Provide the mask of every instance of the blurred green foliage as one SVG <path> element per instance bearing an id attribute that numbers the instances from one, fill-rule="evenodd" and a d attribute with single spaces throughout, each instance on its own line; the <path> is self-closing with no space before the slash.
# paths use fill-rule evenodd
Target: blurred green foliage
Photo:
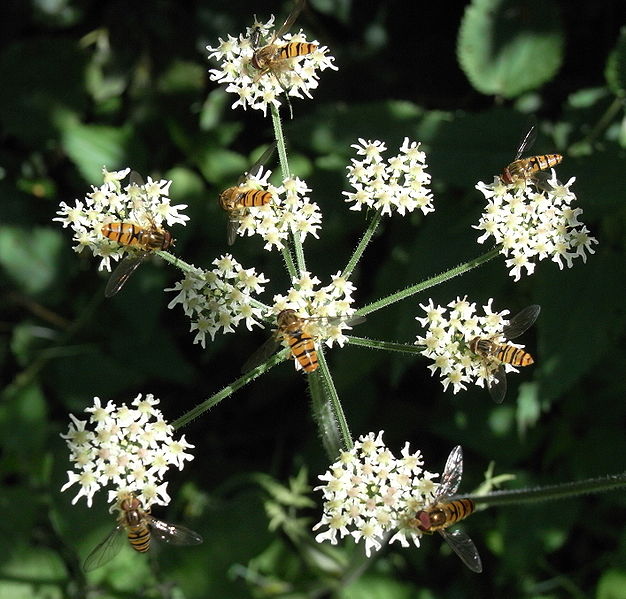
<path id="1" fill-rule="evenodd" d="M 166 308 L 171 296 L 160 292 L 178 277 L 174 270 L 147 263 L 116 298 L 103 301 L 105 279 L 89 256 L 72 252 L 69 232 L 51 221 L 61 201 L 71 202 L 101 182 L 100 170 L 131 166 L 142 173 L 173 178 L 172 198 L 189 206 L 190 225 L 178 234 L 177 255 L 202 267 L 225 251 L 225 223 L 215 198 L 249 166 L 257 148 L 271 140 L 271 123 L 255 111 L 230 110 L 233 99 L 208 81 L 205 46 L 250 26 L 253 16 L 286 15 L 292 3 L 136 1 L 8 0 L 0 21 L 0 196 L 0 354 L 3 385 L 0 407 L 1 524 L 0 598 L 113 597 L 310 597 L 373 598 L 513 597 L 625 599 L 626 595 L 624 493 L 576 498 L 570 501 L 480 511 L 464 524 L 480 550 L 486 571 L 479 577 L 466 570 L 439 538 L 424 538 L 421 550 L 387 549 L 366 568 L 360 546 L 330 547 L 314 544 L 310 526 L 320 518 L 300 468 L 306 464 L 312 487 L 328 465 L 312 421 L 302 376 L 284 363 L 183 430 L 196 447 L 194 463 L 169 479 L 173 502 L 159 517 L 185 523 L 205 536 L 199 548 L 162 547 L 149 559 L 125 548 L 118 558 L 85 578 L 80 561 L 114 524 L 101 497 L 90 510 L 59 492 L 70 466 L 60 433 L 96 396 L 127 403 L 138 393 L 154 392 L 171 421 L 236 378 L 241 364 L 264 341 L 264 333 L 219 336 L 205 351 L 193 344 L 183 312 Z M 406 137 L 424 142 L 436 198 L 434 215 L 386 219 L 355 275 L 359 306 L 481 254 L 472 226 L 481 213 L 481 196 L 473 189 L 510 163 L 531 112 L 540 120 L 540 134 L 533 152 L 563 152 L 560 179 L 572 177 L 585 222 L 600 242 L 593 257 L 562 272 L 555 263 L 540 262 L 535 275 L 514 284 L 500 259 L 432 291 L 433 301 L 444 304 L 463 294 L 482 304 L 491 296 L 499 310 L 541 303 L 541 318 L 524 340 L 537 358 L 534 368 L 510 379 L 507 401 L 496 407 L 479 388 L 453 396 L 430 377 L 424 360 L 351 347 L 329 353 L 330 366 L 354 436 L 384 428 L 386 443 L 396 451 L 407 441 L 423 451 L 429 469 L 440 470 L 452 444 L 465 447 L 464 491 L 478 486 L 489 463 L 495 461 L 494 475 L 516 474 L 511 486 L 550 484 L 623 471 L 626 454 L 624 384 L 626 301 L 624 247 L 626 240 L 625 18 L 623 0 L 572 5 L 566 1 L 488 0 L 430 4 L 418 20 L 399 1 L 311 0 L 297 23 L 331 49 L 340 72 L 324 72 L 313 101 L 293 100 L 295 120 L 284 123 L 294 171 L 306 178 L 325 216 L 321 240 L 306 241 L 307 265 L 323 280 L 344 266 L 364 227 L 363 214 L 346 211 L 340 192 L 346 188 L 344 169 L 357 137 L 382 139 L 393 149 Z M 373 315 L 362 327 L 364 336 L 411 343 L 418 331 L 414 318 L 428 294 Z M 237 243 L 234 257 L 270 276 L 267 299 L 289 285 L 279 260 L 263 251 L 257 239 Z"/>

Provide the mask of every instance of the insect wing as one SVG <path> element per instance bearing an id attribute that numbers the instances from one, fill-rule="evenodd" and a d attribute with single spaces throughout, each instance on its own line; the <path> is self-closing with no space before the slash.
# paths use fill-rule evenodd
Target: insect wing
<path id="1" fill-rule="evenodd" d="M 154 537 L 169 544 L 184 546 L 182 545 L 196 545 L 203 542 L 203 538 L 197 533 L 183 526 L 170 524 L 150 516 L 148 518 L 148 524 Z"/>
<path id="2" fill-rule="evenodd" d="M 141 187 L 145 185 L 145 182 L 142 176 L 136 171 L 132 170 L 130 173 L 129 179 L 129 183 L 130 185 L 134 185 L 138 187 Z"/>
<path id="3" fill-rule="evenodd" d="M 100 567 L 112 560 L 119 552 L 123 544 L 125 536 L 125 531 L 123 526 L 119 524 L 108 534 L 106 538 L 93 549 L 84 561 L 83 568 L 86 573 Z"/>
<path id="4" fill-rule="evenodd" d="M 143 252 L 138 254 L 128 255 L 122 259 L 112 273 L 105 288 L 105 297 L 110 298 L 119 292 L 126 282 L 147 256 L 149 252 Z"/>
<path id="5" fill-rule="evenodd" d="M 470 537 L 465 533 L 457 529 L 451 532 L 440 528 L 439 532 L 444 539 L 452 549 L 459 557 L 468 568 L 474 572 L 478 573 L 482 572 L 482 563 L 476 547 Z"/>
<path id="6" fill-rule="evenodd" d="M 549 183 L 549 179 L 550 179 L 552 175 L 551 171 L 544 171 L 537 171 L 531 175 L 531 180 L 537 188 L 543 191 L 550 193 L 554 191 L 554 187 Z M 561 184 L 557 179 L 557 184 Z"/>
<path id="7" fill-rule="evenodd" d="M 520 141 L 516 155 L 515 160 L 519 159 L 526 149 L 529 149 L 533 145 L 536 138 L 536 134 L 537 132 L 535 124 L 532 124 L 527 132 Z"/>
<path id="8" fill-rule="evenodd" d="M 522 310 L 510 320 L 508 324 L 504 328 L 502 334 L 506 339 L 512 339 L 522 334 L 536 321 L 541 309 L 539 305 L 530 305 Z"/>
<path id="9" fill-rule="evenodd" d="M 237 237 L 237 233 L 239 225 L 239 219 L 234 215 L 229 215 L 227 222 L 227 242 L 230 247 L 234 244 Z"/>
<path id="10" fill-rule="evenodd" d="M 267 162 L 274 152 L 278 143 L 273 142 L 261 155 L 250 168 L 249 171 L 245 172 L 240 178 L 237 185 L 240 185 L 249 178 L 258 176 L 261 170 L 261 167 Z"/>
<path id="11" fill-rule="evenodd" d="M 291 12 L 283 24 L 280 28 L 275 34 L 273 38 L 275 40 L 279 38 L 287 32 L 291 27 L 297 18 L 304 6 L 306 0 L 296 0 L 295 4 Z"/>
<path id="12" fill-rule="evenodd" d="M 263 343 L 248 359 L 241 368 L 241 373 L 246 373 L 260 365 L 268 359 L 276 350 L 280 344 L 280 340 L 277 335 L 273 334 L 270 338 Z"/>
<path id="13" fill-rule="evenodd" d="M 448 457 L 437 493 L 437 501 L 441 498 L 450 496 L 455 494 L 459 486 L 462 476 L 462 466 L 463 462 L 462 453 L 462 447 L 459 445 L 452 449 Z"/>
<path id="14" fill-rule="evenodd" d="M 502 363 L 487 379 L 487 384 L 490 396 L 491 396 L 495 403 L 502 403 L 506 395 L 507 387 L 506 373 L 504 365 Z"/>

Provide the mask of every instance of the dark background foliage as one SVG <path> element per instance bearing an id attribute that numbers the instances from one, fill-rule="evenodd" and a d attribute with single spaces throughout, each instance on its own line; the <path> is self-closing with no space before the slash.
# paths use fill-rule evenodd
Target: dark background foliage
<path id="1" fill-rule="evenodd" d="M 319 507 L 297 510 L 290 500 L 281 531 L 267 531 L 272 483 L 254 473 L 266 473 L 284 484 L 306 464 L 312 486 L 328 464 L 312 420 L 304 378 L 286 363 L 218 405 L 183 431 L 196 446 L 194 463 L 169 478 L 174 502 L 157 516 L 184 523 L 205 535 L 205 544 L 195 549 L 164 548 L 149 560 L 128 551 L 85 581 L 79 563 L 112 525 L 103 497 L 90 510 L 59 491 L 69 466 L 61 432 L 96 396 L 127 403 L 138 393 L 154 392 L 171 421 L 239 376 L 240 364 L 265 340 L 264 332 L 220 336 L 204 350 L 194 345 L 182 310 L 166 310 L 171 296 L 160 292 L 178 277 L 172 269 L 145 264 L 118 297 L 104 301 L 105 276 L 96 272 L 95 259 L 72 252 L 69 233 L 51 222 L 60 201 L 72 202 L 100 183 L 102 165 L 174 179 L 172 198 L 189 205 L 190 225 L 178 233 L 177 255 L 202 267 L 226 250 L 224 224 L 215 197 L 245 169 L 255 148 L 271 140 L 271 123 L 256 111 L 229 110 L 233 100 L 208 80 L 205 45 L 244 30 L 253 16 L 286 15 L 290 2 L 123 1 L 15 0 L 3 3 L 0 24 L 0 275 L 1 453 L 0 597 L 21 598 L 92 597 L 322 597 L 392 598 L 417 597 L 626 597 L 626 545 L 623 492 L 479 512 L 464 524 L 480 549 L 486 572 L 479 576 L 468 572 L 437 538 L 425 538 L 420 550 L 391 548 L 357 577 L 361 546 L 323 554 L 302 536 L 319 517 Z M 294 101 L 295 119 L 284 124 L 294 168 L 310 185 L 325 217 L 321 239 L 304 245 L 309 266 L 323 281 L 343 267 L 364 226 L 363 214 L 347 212 L 340 191 L 346 188 L 344 168 L 357 137 L 383 139 L 393 151 L 405 136 L 424 142 L 436 197 L 434 215 L 386 219 L 355 275 L 359 306 L 481 254 L 473 229 L 483 206 L 474 183 L 490 178 L 511 160 L 531 112 L 542 127 L 534 152 L 564 152 L 559 178 L 578 177 L 574 187 L 587 224 L 600 243 L 594 256 L 564 272 L 545 260 L 533 275 L 514 284 L 501 259 L 432 290 L 433 301 L 444 304 L 463 294 L 480 304 L 494 296 L 497 310 L 541 303 L 541 318 L 523 340 L 537 358 L 536 365 L 511 378 L 507 401 L 496 407 L 481 389 L 445 394 L 420 359 L 350 347 L 329 353 L 330 366 L 354 436 L 384 429 L 386 443 L 398 453 L 406 440 L 423 451 L 429 469 L 440 471 L 451 446 L 461 443 L 465 451 L 464 491 L 476 488 L 491 460 L 497 472 L 517 475 L 510 488 L 562 482 L 624 471 L 624 351 L 625 135 L 623 107 L 626 53 L 623 0 L 582 3 L 475 0 L 473 18 L 467 2 L 408 3 L 311 0 L 297 23 L 330 48 L 340 71 L 323 73 L 314 101 Z M 418 332 L 415 319 L 426 293 L 371 316 L 358 334 L 410 343 Z M 279 260 L 254 238 L 237 243 L 234 257 L 270 276 L 267 298 L 289 286 Z M 508 41 L 521 34 L 524 43 L 502 59 Z M 481 34 L 480 23 L 496 19 L 489 36 Z"/>

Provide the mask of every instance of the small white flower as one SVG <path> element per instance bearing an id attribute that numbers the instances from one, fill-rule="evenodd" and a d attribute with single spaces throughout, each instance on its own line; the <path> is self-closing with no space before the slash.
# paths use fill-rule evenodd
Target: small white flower
<path id="1" fill-rule="evenodd" d="M 549 257 L 563 269 L 565 263 L 571 268 L 574 257 L 580 257 L 586 262 L 586 253 L 594 253 L 593 245 L 598 243 L 596 239 L 588 235 L 588 230 L 577 218 L 583 213 L 581 208 L 571 209 L 571 204 L 577 200 L 570 188 L 576 178 L 571 179 L 564 185 L 557 180 L 554 168 L 547 182 L 549 191 L 538 189 L 530 178 L 511 185 L 504 185 L 498 176 L 491 185 L 479 182 L 476 187 L 487 199 L 486 208 L 478 224 L 472 227 L 484 233 L 477 239 L 480 244 L 492 237 L 496 243 L 503 244 L 502 253 L 511 276 L 518 281 L 524 273 L 529 275 L 533 273 L 537 262 Z"/>
<path id="2" fill-rule="evenodd" d="M 335 545 L 338 539 L 350 535 L 358 542 L 363 542 L 366 555 L 370 556 L 372 551 L 378 551 L 389 536 L 396 530 L 393 538 L 407 544 L 406 537 L 419 536 L 419 531 L 408 530 L 406 525 L 420 509 L 425 509 L 433 500 L 432 486 L 424 483 L 438 475 L 422 470 L 423 461 L 420 451 L 411 453 L 407 442 L 402 451 L 402 458 L 397 459 L 384 444 L 381 430 L 377 435 L 370 433 L 359 438 L 351 450 L 343 452 L 338 459 L 320 479 L 324 484 L 315 488 L 324 494 L 324 513 L 319 523 L 314 526 L 313 530 L 329 527 L 316 535 L 316 541 L 321 542 L 328 540 Z"/>
<path id="3" fill-rule="evenodd" d="M 524 346 L 512 343 L 502 335 L 508 322 L 507 318 L 508 310 L 494 312 L 491 307 L 492 299 L 483 307 L 484 316 L 476 315 L 476 304 L 468 302 L 464 296 L 448 304 L 449 311 L 440 306 L 434 306 L 431 299 L 428 305 L 419 305 L 427 314 L 425 318 L 416 317 L 417 321 L 427 329 L 425 336 L 417 336 L 416 345 L 424 345 L 423 354 L 434 362 L 428 367 L 433 375 L 439 370 L 444 390 L 451 386 L 454 393 L 466 389 L 467 385 L 472 383 L 482 387 L 490 385 L 494 379 L 494 375 L 503 364 L 495 358 L 489 360 L 471 350 L 470 345 L 475 338 L 489 339 L 497 344 L 503 343 L 519 348 Z M 508 362 L 504 367 L 506 371 L 519 371 Z"/>
<path id="4" fill-rule="evenodd" d="M 168 309 L 181 304 L 186 315 L 192 319 L 191 332 L 197 332 L 193 342 L 206 346 L 207 334 L 212 340 L 220 330 L 224 333 L 233 332 L 235 327 L 243 320 L 248 329 L 262 321 L 264 309 L 263 305 L 255 301 L 252 296 L 263 291 L 265 284 L 269 281 L 262 273 L 258 273 L 253 269 L 245 269 L 229 253 L 213 261 L 214 269 L 210 271 L 195 269 L 186 273 L 185 278 L 166 290 L 178 293 L 168 305 Z"/>
<path id="5" fill-rule="evenodd" d="M 360 138 L 358 144 L 352 145 L 360 156 L 365 156 L 364 160 L 352 160 L 351 165 L 347 167 L 349 181 L 355 192 L 343 192 L 347 202 L 352 202 L 351 210 L 360 210 L 364 207 L 379 210 L 384 214 L 391 215 L 394 211 L 402 215 L 419 208 L 424 214 L 434 211 L 432 194 L 428 186 L 431 180 L 430 175 L 426 173 L 425 153 L 419 150 L 419 143 L 410 141 L 406 137 L 400 149 L 400 153 L 384 162 L 382 155 L 386 150 L 385 144 L 379 140 L 369 141 Z"/>
<path id="6" fill-rule="evenodd" d="M 105 486 L 114 485 L 115 489 L 109 491 L 109 501 L 117 502 L 121 494 L 133 493 L 141 502 L 144 510 L 155 504 L 167 505 L 169 498 L 166 492 L 166 484 L 162 479 L 170 465 L 175 465 L 182 470 L 185 461 L 193 459 L 192 455 L 184 450 L 192 447 L 183 437 L 177 440 L 173 438 L 173 428 L 166 423 L 161 412 L 155 406 L 160 402 L 151 394 L 147 394 L 144 400 L 140 393 L 132 403 L 133 409 L 124 404 L 117 408 L 110 400 L 103 408 L 99 398 L 94 398 L 94 404 L 84 410 L 90 416 L 88 421 L 80 421 L 73 417 L 67 434 L 61 436 L 67 442 L 74 471 L 68 471 L 68 482 L 62 487 L 62 491 L 78 483 L 79 490 L 72 503 L 76 503 L 84 495 L 90 508 L 95 493 Z M 93 425 L 94 431 L 86 430 L 86 424 Z"/>
<path id="7" fill-rule="evenodd" d="M 101 232 L 101 228 L 107 224 L 118 222 L 137 225 L 142 228 L 170 226 L 177 224 L 185 225 L 189 218 L 180 212 L 188 206 L 183 204 L 172 206 L 170 198 L 166 197 L 172 181 L 166 180 L 155 181 L 148 177 L 148 182 L 142 185 L 130 184 L 122 187 L 121 180 L 127 176 L 131 169 L 110 173 L 103 167 L 104 184 L 98 188 L 92 186 L 92 191 L 82 200 L 76 200 L 73 207 L 61 201 L 57 217 L 52 219 L 61 223 L 64 228 L 70 226 L 74 232 L 75 251 L 80 252 L 86 247 L 92 251 L 93 255 L 101 258 L 99 270 L 111 270 L 111 260 L 117 261 L 133 250 L 105 237 Z"/>
<path id="8" fill-rule="evenodd" d="M 301 30 L 294 35 L 287 33 L 278 39 L 274 39 L 274 16 L 266 23 L 256 23 L 237 38 L 228 35 L 226 40 L 219 39 L 219 45 L 215 47 L 207 46 L 210 58 L 219 62 L 219 68 L 209 70 L 211 80 L 227 86 L 225 90 L 238 96 L 232 107 L 241 106 L 245 109 L 249 106 L 266 114 L 269 105 L 279 107 L 282 102 L 278 99 L 283 93 L 300 98 L 304 96 L 311 98 L 311 91 L 318 86 L 319 72 L 328 68 L 337 70 L 332 57 L 325 46 L 320 47 L 316 41 L 308 42 Z M 309 52 L 293 58 L 279 58 L 275 53 L 291 42 L 302 43 Z M 252 40 L 259 38 L 259 48 L 253 48 Z M 260 68 L 255 67 L 253 59 L 258 60 Z M 271 40 L 272 48 L 266 48 Z"/>

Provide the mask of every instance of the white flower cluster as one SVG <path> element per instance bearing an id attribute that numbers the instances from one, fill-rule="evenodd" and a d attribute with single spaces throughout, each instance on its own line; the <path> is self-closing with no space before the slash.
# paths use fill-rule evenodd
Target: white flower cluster
<path id="1" fill-rule="evenodd" d="M 70 226 L 74 232 L 75 251 L 79 253 L 86 247 L 90 249 L 94 255 L 102 258 L 98 269 L 111 271 L 111 260 L 120 260 L 127 252 L 127 248 L 103 236 L 101 232 L 101 226 L 114 222 L 121 222 L 133 224 L 146 228 L 161 227 L 165 223 L 169 226 L 176 224 L 184 224 L 190 218 L 180 212 L 188 206 L 181 204 L 172 206 L 168 194 L 172 180 L 152 180 L 149 176 L 143 185 L 131 184 L 122 187 L 121 181 L 129 175 L 130 168 L 115 172 L 109 172 L 103 167 L 104 184 L 98 188 L 92 185 L 92 191 L 85 196 L 84 200 L 76 200 L 73 207 L 64 202 L 60 203 L 59 217 L 52 219 L 62 223 L 64 228 Z"/>
<path id="2" fill-rule="evenodd" d="M 88 420 L 80 420 L 70 414 L 71 422 L 67 434 L 61 434 L 70 449 L 70 460 L 74 465 L 74 471 L 67 471 L 69 481 L 62 487 L 62 491 L 77 483 L 80 488 L 72 503 L 76 503 L 84 495 L 90 508 L 94 493 L 108 485 L 114 486 L 109 491 L 108 502 L 117 504 L 118 497 L 131 493 L 139 499 L 144 509 L 154 505 L 168 505 L 170 498 L 167 493 L 167 482 L 163 482 L 163 477 L 170 466 L 175 465 L 182 470 L 185 461 L 194 457 L 185 450 L 195 447 L 186 442 L 184 435 L 176 441 L 173 436 L 173 427 L 166 422 L 160 410 L 155 407 L 160 401 L 148 393 L 143 400 L 140 393 L 132 402 L 132 408 L 123 403 L 119 408 L 111 400 L 103 406 L 99 398 L 95 396 L 93 406 L 85 409 L 89 416 Z"/>
<path id="3" fill-rule="evenodd" d="M 402 215 L 408 212 L 412 212 L 417 208 L 421 209 L 424 215 L 434 210 L 431 191 L 428 187 L 432 178 L 426 171 L 426 154 L 418 149 L 420 144 L 405 138 L 398 155 L 391 157 L 385 162 L 381 155 L 387 148 L 382 141 L 366 141 L 360 138 L 358 143 L 351 146 L 356 149 L 358 155 L 364 156 L 363 160 L 352 159 L 351 165 L 347 167 L 349 182 L 356 192 L 343 192 L 347 202 L 354 202 L 350 210 L 360 210 L 364 207 L 382 210 L 382 214 L 391 214 L 395 211 Z"/>
<path id="4" fill-rule="evenodd" d="M 489 299 L 483 308 L 484 316 L 477 316 L 476 311 L 476 304 L 459 297 L 448 305 L 449 315 L 445 307 L 434 306 L 431 299 L 427 305 L 419 305 L 427 313 L 424 318 L 416 317 L 417 321 L 428 330 L 424 337 L 418 336 L 415 345 L 426 345 L 423 354 L 434 362 L 428 367 L 433 375 L 439 370 L 442 378 L 442 383 L 445 391 L 451 384 L 454 393 L 466 389 L 466 384 L 472 382 L 483 388 L 491 379 L 493 371 L 501 365 L 496 361 L 487 361 L 470 350 L 469 343 L 476 337 L 489 338 L 498 343 L 505 342 L 516 347 L 524 347 L 506 340 L 501 335 L 507 321 L 508 310 L 493 312 L 491 306 L 493 299 Z M 509 364 L 504 364 L 505 370 L 518 372 L 518 369 Z"/>
<path id="5" fill-rule="evenodd" d="M 261 318 L 264 308 L 263 304 L 256 303 L 251 295 L 261 293 L 269 280 L 261 273 L 257 274 L 255 268 L 245 269 L 229 253 L 213 261 L 215 268 L 209 271 L 197 269 L 187 273 L 184 279 L 165 291 L 177 292 L 176 296 L 168 305 L 169 309 L 180 303 L 186 315 L 192 319 L 191 332 L 196 331 L 194 343 L 200 343 L 205 349 L 207 333 L 212 340 L 221 328 L 223 333 L 234 332 L 234 328 L 243 320 L 250 331 L 253 325 L 260 325 L 257 319 Z"/>
<path id="6" fill-rule="evenodd" d="M 592 245 L 598 243 L 596 239 L 590 236 L 587 227 L 577 219 L 584 212 L 579 208 L 570 207 L 577 197 L 569 190 L 576 178 L 571 179 L 564 185 L 557 180 L 554 168 L 547 182 L 549 191 L 538 189 L 530 180 L 507 186 L 497 176 L 492 184 L 478 183 L 475 187 L 487 198 L 487 206 L 478 224 L 472 227 L 485 232 L 477 239 L 480 244 L 490 237 L 503 245 L 501 253 L 507 257 L 506 264 L 516 282 L 521 278 L 523 268 L 530 275 L 534 270 L 536 261 L 550 257 L 562 269 L 564 260 L 568 267 L 572 267 L 573 259 L 580 256 L 586 263 L 586 252 L 593 253 Z"/>
<path id="7" fill-rule="evenodd" d="M 416 528 L 409 525 L 418 511 L 425 509 L 433 503 L 438 485 L 431 480 L 439 475 L 423 470 L 423 461 L 420 450 L 411 454 L 408 441 L 401 452 L 401 457 L 397 459 L 382 441 L 383 430 L 376 434 L 370 433 L 359 438 L 351 450 L 343 452 L 327 472 L 318 478 L 325 483 L 313 489 L 322 491 L 324 498 L 323 517 L 313 530 L 328 527 L 316 536 L 316 542 L 330 541 L 334 545 L 338 539 L 350 535 L 358 542 L 364 541 L 366 556 L 370 556 L 372 549 L 379 550 L 387 537 L 394 533 L 389 542 L 398 541 L 404 546 L 408 546 L 410 539 L 417 547 L 422 533 Z"/>
<path id="8" fill-rule="evenodd" d="M 293 285 L 285 295 L 274 295 L 272 313 L 276 315 L 286 309 L 293 309 L 301 317 L 307 319 L 307 332 L 318 340 L 323 340 L 330 347 L 336 342 L 341 348 L 347 340 L 343 332 L 350 327 L 350 322 L 355 312 L 352 304 L 354 300 L 352 295 L 356 288 L 350 281 L 341 276 L 339 272 L 333 276 L 330 284 L 318 289 L 314 288 L 322 282 L 315 276 L 311 277 L 310 273 L 304 272 L 301 277 L 292 279 Z"/>
<path id="9" fill-rule="evenodd" d="M 219 39 L 219 45 L 214 48 L 207 46 L 210 58 L 219 62 L 219 68 L 209 70 L 211 80 L 227 85 L 226 91 L 239 97 L 231 107 L 240 105 L 245 109 L 249 106 L 253 109 L 262 110 L 265 116 L 269 105 L 280 106 L 279 95 L 286 91 L 288 95 L 300 98 L 304 95 L 311 99 L 311 90 L 317 89 L 319 76 L 317 72 L 328 68 L 338 70 L 333 63 L 334 58 L 328 54 L 328 49 L 324 46 L 320 47 L 316 41 L 308 42 L 301 30 L 296 34 L 285 34 L 279 39 L 273 40 L 274 16 L 266 23 L 256 22 L 237 38 L 228 35 L 226 40 Z M 289 43 L 310 43 L 316 46 L 313 52 L 296 57 L 283 59 L 277 58 L 272 61 L 267 73 L 253 67 L 251 60 L 258 49 L 253 47 L 253 39 L 257 36 L 266 43 L 270 41 L 279 48 Z"/>
<path id="10" fill-rule="evenodd" d="M 238 232 L 240 236 L 258 234 L 266 241 L 264 248 L 270 251 L 274 247 L 280 250 L 284 248 L 284 243 L 291 231 L 303 242 L 309 233 L 318 239 L 317 231 L 321 226 L 322 216 L 318 204 L 311 201 L 306 194 L 311 191 L 307 186 L 305 181 L 295 177 L 284 180 L 281 186 L 277 188 L 267 183 L 267 179 L 272 172 L 267 170 L 263 177 L 255 176 L 250 176 L 246 182 L 246 186 L 269 191 L 273 196 L 272 201 L 262 206 L 245 208 L 238 219 Z"/>

